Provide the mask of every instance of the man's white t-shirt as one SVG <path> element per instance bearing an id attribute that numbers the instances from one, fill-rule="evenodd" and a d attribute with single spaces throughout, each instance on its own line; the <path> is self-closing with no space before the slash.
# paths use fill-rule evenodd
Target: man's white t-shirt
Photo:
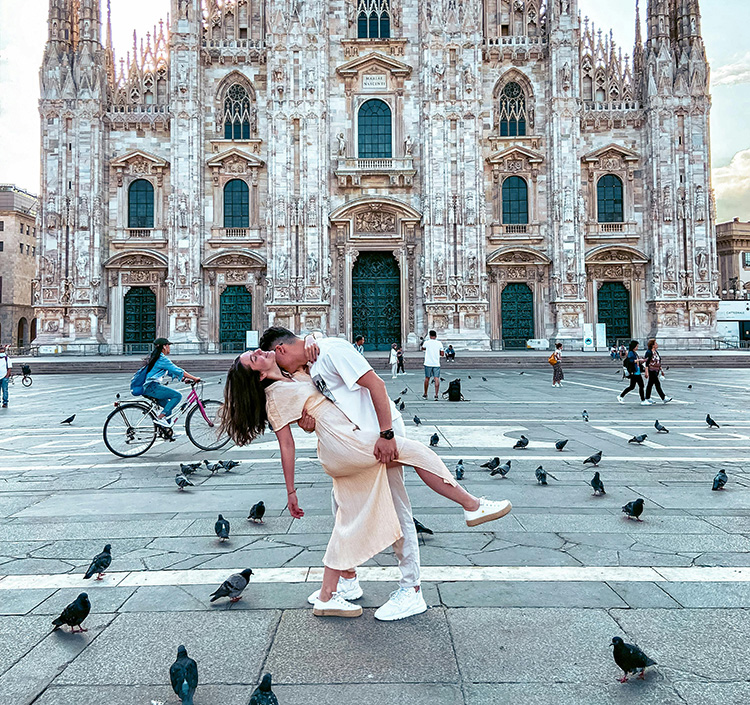
<path id="1" fill-rule="evenodd" d="M 425 354 L 424 357 L 424 366 L 429 367 L 440 367 L 441 363 L 441 358 L 440 354 L 443 349 L 443 344 L 437 339 L 430 338 L 424 341 L 423 344 Z"/>
<path id="2" fill-rule="evenodd" d="M 361 429 L 378 433 L 380 427 L 369 390 L 358 384 L 357 380 L 373 369 L 364 356 L 358 353 L 352 345 L 345 340 L 338 338 L 323 338 L 316 341 L 321 351 L 316 361 L 310 368 L 310 374 L 319 390 L 336 404 L 351 421 Z M 392 418 L 394 422 L 401 419 L 401 415 L 390 400 Z"/>
<path id="3" fill-rule="evenodd" d="M 12 369 L 12 364 L 10 359 L 7 354 L 0 354 L 0 379 L 6 377 L 8 372 Z"/>

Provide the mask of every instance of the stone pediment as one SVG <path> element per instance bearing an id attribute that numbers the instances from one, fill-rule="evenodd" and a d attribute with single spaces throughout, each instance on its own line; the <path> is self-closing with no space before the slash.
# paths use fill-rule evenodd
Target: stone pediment
<path id="1" fill-rule="evenodd" d="M 355 58 L 338 67 L 336 71 L 339 75 L 345 78 L 354 78 L 361 73 L 366 73 L 372 69 L 386 71 L 394 76 L 404 78 L 410 75 L 412 71 L 412 67 L 391 57 L 382 54 L 378 52 L 372 52 L 367 55 Z"/>
<path id="2" fill-rule="evenodd" d="M 625 263 L 636 264 L 646 264 L 649 260 L 648 256 L 636 248 L 622 245 L 613 246 L 609 245 L 605 245 L 595 248 L 586 253 L 585 260 L 587 264 L 592 263 L 598 263 L 621 264 Z"/>
<path id="3" fill-rule="evenodd" d="M 540 251 L 530 247 L 525 247 L 511 246 L 498 249 L 489 255 L 487 259 L 487 265 L 511 265 L 518 264 L 522 265 L 529 264 L 547 265 L 551 264 L 551 260 L 547 255 Z"/>
<path id="4" fill-rule="evenodd" d="M 111 162 L 111 166 L 117 168 L 131 168 L 136 167 L 143 170 L 143 173 L 151 173 L 153 169 L 163 169 L 170 165 L 168 161 L 147 152 L 139 150 L 135 150 L 115 159 Z"/>
<path id="5" fill-rule="evenodd" d="M 255 155 L 236 147 L 233 147 L 212 157 L 207 161 L 207 165 L 212 168 L 217 168 L 228 173 L 246 173 L 248 169 L 256 169 L 264 166 L 265 162 Z"/>
<path id="6" fill-rule="evenodd" d="M 639 155 L 631 150 L 625 148 L 619 145 L 612 143 L 600 149 L 590 152 L 582 157 L 582 161 L 587 163 L 615 159 L 620 159 L 625 162 L 635 162 L 640 159 Z"/>
<path id="7" fill-rule="evenodd" d="M 262 256 L 252 250 L 243 249 L 241 250 L 223 250 L 212 254 L 204 259 L 202 263 L 202 267 L 215 269 L 222 268 L 249 268 L 266 267 L 266 262 Z"/>
<path id="8" fill-rule="evenodd" d="M 530 164 L 539 164 L 543 162 L 544 158 L 542 154 L 521 146 L 515 146 L 496 152 L 487 157 L 487 162 L 491 164 L 504 164 L 509 161 L 524 161 Z"/>
<path id="9" fill-rule="evenodd" d="M 161 253 L 145 250 L 134 250 L 126 252 L 115 254 L 106 261 L 103 266 L 107 269 L 124 269 L 133 268 L 144 269 L 168 268 L 168 261 L 165 255 Z"/>

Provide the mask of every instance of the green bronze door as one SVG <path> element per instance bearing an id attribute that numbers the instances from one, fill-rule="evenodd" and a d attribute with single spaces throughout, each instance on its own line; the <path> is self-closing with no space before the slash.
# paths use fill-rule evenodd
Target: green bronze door
<path id="1" fill-rule="evenodd" d="M 631 335 L 630 300 L 628 291 L 622 282 L 606 282 L 599 288 L 597 298 L 598 322 L 606 324 L 606 332 L 608 345 L 623 342 L 627 345 Z"/>
<path id="2" fill-rule="evenodd" d="M 252 296 L 245 286 L 233 285 L 226 288 L 220 298 L 220 343 L 222 352 L 240 352 L 245 350 L 246 338 L 246 331 L 252 330 Z"/>
<path id="3" fill-rule="evenodd" d="M 354 266 L 352 276 L 352 328 L 354 336 L 365 335 L 365 350 L 389 350 L 392 343 L 401 343 L 400 272 L 393 254 L 389 252 L 361 252 Z"/>
<path id="4" fill-rule="evenodd" d="M 501 299 L 501 324 L 503 344 L 503 349 L 525 349 L 527 340 L 534 338 L 533 293 L 527 284 L 521 283 L 510 283 L 503 289 Z"/>
<path id="5" fill-rule="evenodd" d="M 156 297 L 149 287 L 132 287 L 126 294 L 124 298 L 124 330 L 123 341 L 126 353 L 142 353 L 151 351 L 153 342 L 156 337 Z"/>

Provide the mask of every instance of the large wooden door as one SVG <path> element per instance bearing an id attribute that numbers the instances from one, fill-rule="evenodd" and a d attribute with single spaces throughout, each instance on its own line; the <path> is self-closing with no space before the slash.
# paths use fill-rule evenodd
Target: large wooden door
<path id="1" fill-rule="evenodd" d="M 365 335 L 365 350 L 389 350 L 392 343 L 401 343 L 401 326 L 400 273 L 396 260 L 391 252 L 361 252 L 354 266 L 352 276 L 352 323 L 354 336 Z"/>
<path id="2" fill-rule="evenodd" d="M 503 345 L 503 349 L 526 349 L 526 341 L 534 337 L 533 292 L 526 283 L 510 283 L 503 289 L 501 297 L 501 324 Z"/>
<path id="3" fill-rule="evenodd" d="M 252 296 L 245 286 L 239 285 L 235 285 L 226 287 L 220 298 L 220 343 L 222 352 L 240 352 L 245 350 L 246 338 L 246 331 L 252 330 Z"/>
<path id="4" fill-rule="evenodd" d="M 604 282 L 598 291 L 597 300 L 598 322 L 606 324 L 606 332 L 608 345 L 623 342 L 627 345 L 631 335 L 630 297 L 629 292 L 622 282 Z"/>
<path id="5" fill-rule="evenodd" d="M 124 297 L 124 328 L 123 341 L 126 353 L 142 353 L 151 351 L 153 342 L 156 337 L 156 297 L 149 287 L 132 287 Z"/>

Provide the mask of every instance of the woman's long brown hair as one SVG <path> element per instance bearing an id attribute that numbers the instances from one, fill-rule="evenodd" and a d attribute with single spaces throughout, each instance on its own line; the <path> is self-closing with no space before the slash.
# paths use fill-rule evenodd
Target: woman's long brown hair
<path id="1" fill-rule="evenodd" d="M 261 380 L 258 372 L 242 365 L 238 356 L 228 371 L 224 392 L 224 401 L 220 413 L 222 433 L 226 433 L 239 446 L 246 445 L 265 432 L 267 421 L 265 388 L 271 383 Z"/>

